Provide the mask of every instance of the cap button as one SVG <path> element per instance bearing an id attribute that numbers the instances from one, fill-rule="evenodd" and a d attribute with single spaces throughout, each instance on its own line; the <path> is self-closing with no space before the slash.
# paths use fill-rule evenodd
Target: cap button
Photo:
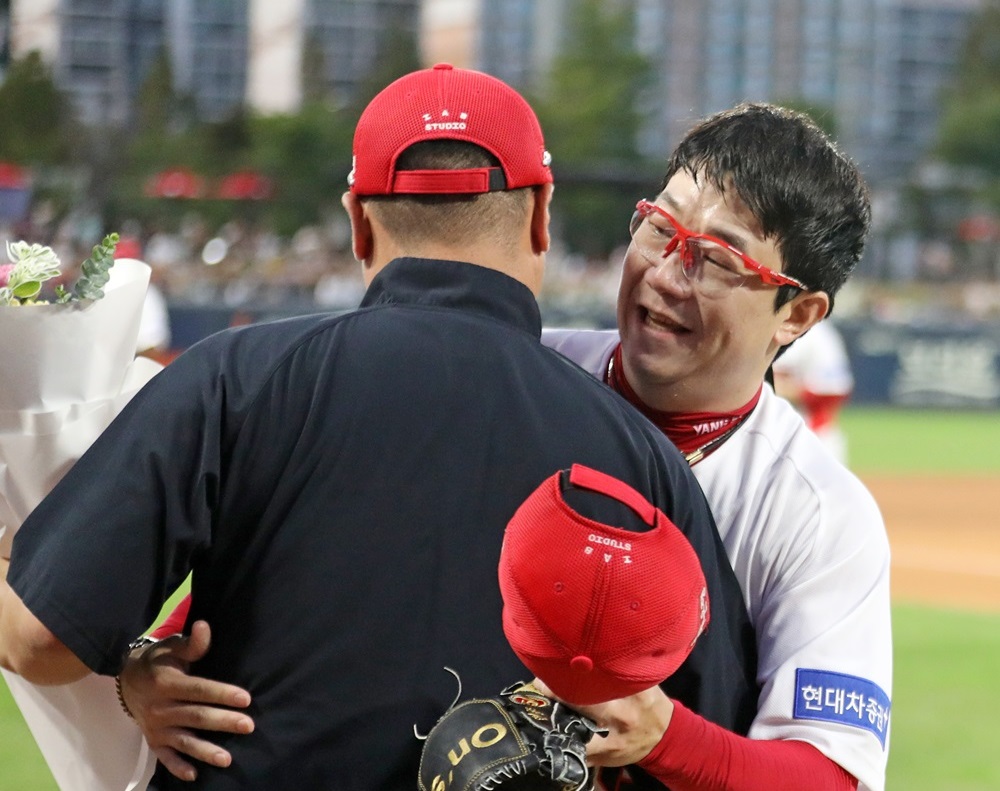
<path id="1" fill-rule="evenodd" d="M 570 662 L 570 667 L 574 670 L 582 672 L 590 672 L 593 668 L 593 662 L 588 656 L 580 655 L 573 658 Z"/>
<path id="2" fill-rule="evenodd" d="M 453 65 L 445 62 L 434 64 L 433 69 L 438 70 L 453 70 Z"/>

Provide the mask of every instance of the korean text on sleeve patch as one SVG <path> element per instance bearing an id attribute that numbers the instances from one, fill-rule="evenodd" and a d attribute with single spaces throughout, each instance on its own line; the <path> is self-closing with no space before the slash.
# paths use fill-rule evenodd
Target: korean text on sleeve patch
<path id="1" fill-rule="evenodd" d="M 833 672 L 801 668 L 796 670 L 796 690 L 794 706 L 794 718 L 816 720 L 843 724 L 868 730 L 876 736 L 884 749 L 889 723 L 891 704 L 888 696 L 877 684 L 859 677 Z"/>

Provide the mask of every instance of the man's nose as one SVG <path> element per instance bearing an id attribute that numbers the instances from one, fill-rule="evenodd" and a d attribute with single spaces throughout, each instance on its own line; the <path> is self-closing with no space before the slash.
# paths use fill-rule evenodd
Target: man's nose
<path id="1" fill-rule="evenodd" d="M 674 237 L 647 270 L 646 275 L 647 281 L 656 289 L 684 295 L 688 295 L 691 291 L 691 283 L 685 272 L 686 258 L 689 254 L 686 244 Z"/>

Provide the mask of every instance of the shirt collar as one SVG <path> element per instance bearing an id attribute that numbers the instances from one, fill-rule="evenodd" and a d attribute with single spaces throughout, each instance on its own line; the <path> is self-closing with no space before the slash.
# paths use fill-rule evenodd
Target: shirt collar
<path id="1" fill-rule="evenodd" d="M 466 262 L 406 257 L 394 259 L 379 272 L 369 286 L 361 303 L 362 308 L 388 304 L 423 305 L 458 309 L 482 315 L 514 326 L 541 338 L 541 318 L 538 303 L 529 288 L 515 279 L 498 271 Z"/>

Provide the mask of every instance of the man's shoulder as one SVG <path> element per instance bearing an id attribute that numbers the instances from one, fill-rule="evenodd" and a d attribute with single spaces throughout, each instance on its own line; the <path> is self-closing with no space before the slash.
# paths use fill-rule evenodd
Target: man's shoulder
<path id="1" fill-rule="evenodd" d="M 884 524 L 874 497 L 856 473 L 832 455 L 819 438 L 811 431 L 791 405 L 765 388 L 759 406 L 759 412 L 748 423 L 745 436 L 728 450 L 733 457 L 726 459 L 726 446 L 721 450 L 723 466 L 730 471 L 737 465 L 745 471 L 744 491 L 786 492 L 785 500 L 799 515 L 797 519 L 805 518 L 806 513 L 814 513 L 826 523 L 840 525 L 848 534 L 856 530 L 866 533 L 884 534 Z"/>
<path id="2" fill-rule="evenodd" d="M 339 314 L 317 313 L 263 321 L 228 328 L 214 333 L 192 345 L 178 360 L 190 355 L 216 357 L 247 357 L 254 360 L 259 364 L 265 364 L 269 359 L 278 358 L 314 338 L 321 337 L 325 331 L 335 327 L 357 311 Z"/>
<path id="3" fill-rule="evenodd" d="M 543 344 L 571 360 L 592 375 L 602 377 L 609 360 L 619 342 L 618 330 L 602 330 L 563 328 L 543 328 L 541 339 Z"/>
<path id="4" fill-rule="evenodd" d="M 217 393 L 224 391 L 230 404 L 241 403 L 244 397 L 251 400 L 271 380 L 277 388 L 284 385 L 274 374 L 284 370 L 291 376 L 304 376 L 306 380 L 315 381 L 317 373 L 330 359 L 331 345 L 336 342 L 336 334 L 328 332 L 348 315 L 311 314 L 270 321 L 263 321 L 221 330 L 198 341 L 173 360 L 151 383 L 156 385 L 149 392 L 169 401 L 184 393 L 200 392 L 205 399 L 213 399 Z"/>

